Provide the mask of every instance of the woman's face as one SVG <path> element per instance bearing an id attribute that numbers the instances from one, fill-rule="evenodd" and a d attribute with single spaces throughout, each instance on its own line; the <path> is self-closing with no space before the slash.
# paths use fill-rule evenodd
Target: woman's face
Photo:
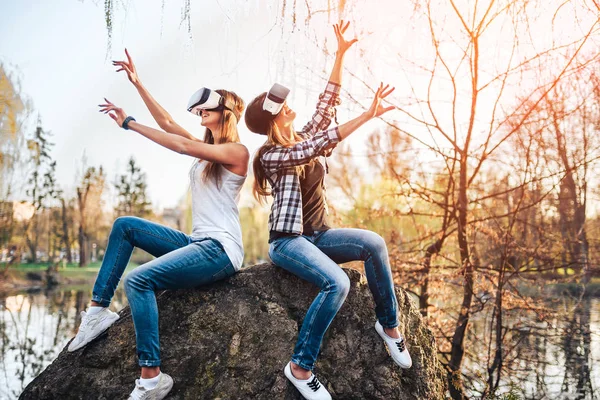
<path id="1" fill-rule="evenodd" d="M 212 130 L 218 125 L 222 115 L 222 111 L 221 111 L 198 110 L 198 116 L 202 117 L 201 125 Z"/>
<path id="2" fill-rule="evenodd" d="M 294 120 L 296 116 L 296 112 L 294 111 L 288 106 L 287 101 L 285 101 L 282 109 L 275 119 L 275 122 L 279 124 L 286 125 L 291 124 Z"/>

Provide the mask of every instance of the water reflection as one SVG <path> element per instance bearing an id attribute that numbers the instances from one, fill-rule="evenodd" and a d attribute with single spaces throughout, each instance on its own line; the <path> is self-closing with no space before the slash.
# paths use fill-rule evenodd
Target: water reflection
<path id="1" fill-rule="evenodd" d="M 600 382 L 600 298 L 589 298 L 574 299 L 566 295 L 562 299 L 546 299 L 546 306 L 553 311 L 553 318 L 528 310 L 518 309 L 505 311 L 503 372 L 499 387 L 500 399 L 510 393 L 516 396 L 508 398 L 526 399 L 589 400 L 598 398 L 598 389 Z M 478 398 L 484 387 L 488 356 L 494 350 L 489 347 L 491 313 L 483 313 L 472 321 L 468 352 L 463 371 L 471 387 L 470 391 L 472 398 Z"/>
<path id="2" fill-rule="evenodd" d="M 576 299 L 566 296 L 560 298 L 546 299 L 546 304 L 558 314 L 552 319 L 517 309 L 505 311 L 506 329 L 505 345 L 507 354 L 504 363 L 501 387 L 503 393 L 513 392 L 518 399 L 570 399 L 585 400 L 598 398 L 598 388 L 600 384 L 600 298 Z M 75 333 L 80 321 L 80 313 L 88 306 L 91 296 L 91 286 L 64 287 L 48 292 L 20 293 L 0 299 L 0 399 L 15 399 L 29 382 L 51 363 Z M 491 313 L 482 312 L 472 322 L 465 363 L 465 377 L 470 384 L 472 397 L 477 398 L 482 389 L 477 382 L 484 382 L 487 356 L 490 350 L 486 345 L 488 341 Z M 124 292 L 119 287 L 113 301 L 112 310 L 119 310 L 127 304 Z"/>
<path id="3" fill-rule="evenodd" d="M 89 287 L 65 288 L 44 292 L 26 292 L 13 295 L 0 299 L 0 351 L 1 366 L 0 377 L 0 399 L 16 399 L 28 383 L 53 361 L 66 344 L 74 335 L 81 319 L 80 312 L 86 309 L 91 299 L 91 286 Z M 119 310 L 126 305 L 126 296 L 120 288 L 116 292 L 111 308 Z"/>

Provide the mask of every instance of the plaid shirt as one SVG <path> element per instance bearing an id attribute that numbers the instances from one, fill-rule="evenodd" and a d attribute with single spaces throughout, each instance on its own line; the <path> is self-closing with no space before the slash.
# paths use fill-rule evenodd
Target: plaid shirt
<path id="1" fill-rule="evenodd" d="M 335 112 L 334 107 L 339 104 L 340 85 L 329 81 L 324 92 L 320 95 L 316 110 L 312 118 L 299 133 L 305 140 L 290 147 L 276 145 L 265 151 L 261 157 L 261 163 L 271 187 L 274 200 L 269 218 L 269 230 L 287 233 L 302 234 L 303 227 L 302 198 L 299 177 L 295 167 L 309 163 L 314 158 L 321 156 L 327 156 L 340 140 L 339 132 L 337 127 L 327 129 Z"/>

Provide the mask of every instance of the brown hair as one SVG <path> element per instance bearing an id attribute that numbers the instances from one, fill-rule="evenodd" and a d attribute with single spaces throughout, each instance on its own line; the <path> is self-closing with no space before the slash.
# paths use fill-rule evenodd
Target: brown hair
<path id="1" fill-rule="evenodd" d="M 256 199 L 260 202 L 267 196 L 271 195 L 271 191 L 268 184 L 265 172 L 260 160 L 263 154 L 275 145 L 286 147 L 290 147 L 303 140 L 303 138 L 295 132 L 292 138 L 285 137 L 282 135 L 275 122 L 275 116 L 266 111 L 262 108 L 267 93 L 265 92 L 251 101 L 246 109 L 245 120 L 246 124 L 249 130 L 255 133 L 267 136 L 267 141 L 256 151 L 253 161 L 253 171 L 254 175 L 253 194 Z M 301 175 L 305 169 L 302 165 L 296 168 L 298 174 Z"/>
<path id="2" fill-rule="evenodd" d="M 235 143 L 240 141 L 237 127 L 238 121 L 234 113 L 241 115 L 244 109 L 245 105 L 244 101 L 235 93 L 227 90 L 220 89 L 215 91 L 223 97 L 225 101 L 229 101 L 234 104 L 235 112 L 225 108 L 221 112 L 221 119 L 219 123 L 220 133 L 218 144 L 229 143 L 233 142 Z M 209 179 L 214 179 L 218 187 L 220 184 L 220 164 L 207 161 L 203 161 L 207 163 L 202 175 L 202 179 L 205 183 Z M 205 132 L 204 142 L 210 144 L 215 144 L 215 140 L 211 130 L 207 128 Z"/>

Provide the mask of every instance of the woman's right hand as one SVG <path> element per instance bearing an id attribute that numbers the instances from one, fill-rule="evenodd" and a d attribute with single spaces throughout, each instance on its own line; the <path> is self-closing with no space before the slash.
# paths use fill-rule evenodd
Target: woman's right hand
<path id="1" fill-rule="evenodd" d="M 135 66 L 130 55 L 129 54 L 127 49 L 125 49 L 126 56 L 128 61 L 112 61 L 113 65 L 117 67 L 121 67 L 115 72 L 126 71 L 129 81 L 135 85 L 139 83 L 139 80 Z"/>
<path id="2" fill-rule="evenodd" d="M 389 111 L 390 111 L 397 107 L 393 106 L 385 107 L 381 104 L 383 100 L 395 90 L 394 86 L 390 89 L 388 83 L 384 86 L 381 82 L 380 85 L 376 92 L 372 103 L 369 109 L 365 113 L 369 119 L 378 117 Z"/>
<path id="3" fill-rule="evenodd" d="M 338 45 L 338 49 L 336 55 L 342 56 L 352 45 L 358 41 L 358 39 L 354 38 L 350 40 L 345 40 L 344 35 L 348 28 L 350 23 L 348 20 L 344 26 L 344 20 L 341 20 L 338 24 L 334 24 L 333 26 L 337 41 Z"/>

